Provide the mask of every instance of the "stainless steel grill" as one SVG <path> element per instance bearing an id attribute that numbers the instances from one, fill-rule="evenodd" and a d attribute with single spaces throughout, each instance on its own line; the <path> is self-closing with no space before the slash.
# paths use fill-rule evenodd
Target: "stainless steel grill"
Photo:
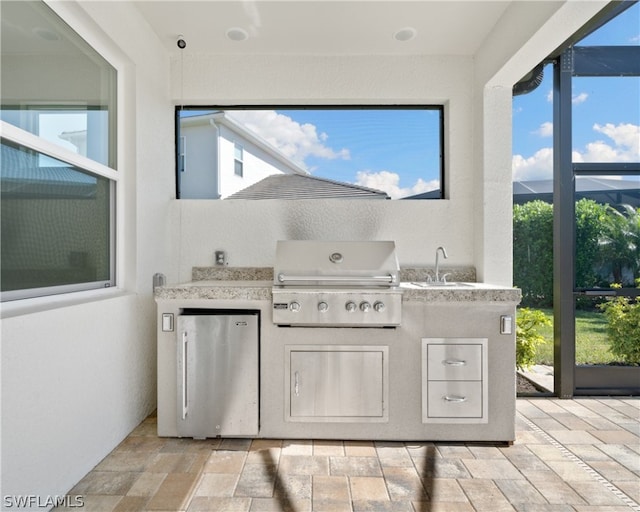
<path id="1" fill-rule="evenodd" d="M 396 326 L 400 324 L 402 293 L 399 288 L 399 268 L 394 241 L 277 241 L 274 271 L 273 302 L 273 323 L 280 325 L 299 326 L 374 327 Z"/>

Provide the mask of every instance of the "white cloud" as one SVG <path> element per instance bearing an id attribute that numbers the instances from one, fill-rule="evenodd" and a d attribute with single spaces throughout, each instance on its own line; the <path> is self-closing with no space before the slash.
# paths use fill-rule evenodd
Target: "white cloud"
<path id="1" fill-rule="evenodd" d="M 594 124 L 593 129 L 598 132 L 607 136 L 615 143 L 619 161 L 640 161 L 640 126 L 629 123 L 623 123 L 616 125 L 608 123 L 604 125 Z"/>
<path id="2" fill-rule="evenodd" d="M 533 133 L 538 135 L 542 137 L 549 137 L 553 135 L 553 123 L 551 122 L 546 122 L 541 124 L 539 128 L 533 132 Z"/>
<path id="3" fill-rule="evenodd" d="M 577 105 L 582 103 L 586 101 L 588 97 L 588 94 L 583 92 L 584 93 L 576 94 L 578 95 L 573 95 L 572 100 L 572 104 Z"/>
<path id="4" fill-rule="evenodd" d="M 523 181 L 551 179 L 553 174 L 553 149 L 548 147 L 539 150 L 532 156 L 527 158 L 520 155 L 514 155 L 512 159 L 512 172 L 514 181 Z"/>
<path id="5" fill-rule="evenodd" d="M 553 94 L 553 89 L 552 89 L 548 91 L 546 98 L 547 102 L 553 103 L 554 92 Z"/>
<path id="6" fill-rule="evenodd" d="M 362 186 L 385 191 L 392 199 L 396 199 L 434 190 L 439 188 L 439 180 L 434 180 L 427 182 L 419 178 L 412 187 L 400 187 L 400 177 L 397 173 L 384 170 L 378 172 L 366 171 L 360 171 L 357 173 L 356 184 Z"/>
<path id="7" fill-rule="evenodd" d="M 593 130 L 608 137 L 611 142 L 606 142 L 602 140 L 596 140 L 585 145 L 584 149 L 573 151 L 572 156 L 573 162 L 635 162 L 640 161 L 640 126 L 627 123 L 617 124 L 607 123 L 603 125 L 593 124 Z M 545 179 L 551 179 L 553 172 L 553 148 L 542 148 L 529 158 L 514 154 L 512 160 L 513 181 L 523 181 Z"/>
<path id="8" fill-rule="evenodd" d="M 226 111 L 228 115 L 255 133 L 285 154 L 289 158 L 303 165 L 305 157 L 312 156 L 328 159 L 343 159 L 348 160 L 350 156 L 349 150 L 344 148 L 337 151 L 326 145 L 329 136 L 323 132 L 318 133 L 315 125 L 307 123 L 301 124 L 288 117 L 271 110 L 236 110 Z"/>

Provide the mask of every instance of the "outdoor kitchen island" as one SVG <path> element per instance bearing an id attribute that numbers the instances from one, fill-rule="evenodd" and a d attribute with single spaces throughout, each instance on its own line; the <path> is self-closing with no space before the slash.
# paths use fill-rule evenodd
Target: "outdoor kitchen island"
<path id="1" fill-rule="evenodd" d="M 179 423 L 189 414 L 190 396 L 186 390 L 187 372 L 178 363 L 187 337 L 178 327 L 181 315 L 240 312 L 257 312 L 259 318 L 258 359 L 248 376 L 246 367 L 233 373 L 234 363 L 228 363 L 226 403 L 236 398 L 256 403 L 226 404 L 213 414 L 208 430 L 192 437 L 243 437 L 297 439 L 409 440 L 513 442 L 515 438 L 515 309 L 521 297 L 518 289 L 467 282 L 430 287 L 414 280 L 416 271 L 400 270 L 412 280 L 398 283 L 402 309 L 400 322 L 394 326 L 337 327 L 333 326 L 283 326 L 273 322 L 273 268 L 215 268 L 194 270 L 194 280 L 186 284 L 155 288 L 158 312 L 158 436 L 179 436 Z M 242 418 L 224 425 L 224 414 L 256 407 L 259 419 L 247 429 Z M 257 392 L 247 398 L 243 389 L 253 376 L 260 383 Z"/>

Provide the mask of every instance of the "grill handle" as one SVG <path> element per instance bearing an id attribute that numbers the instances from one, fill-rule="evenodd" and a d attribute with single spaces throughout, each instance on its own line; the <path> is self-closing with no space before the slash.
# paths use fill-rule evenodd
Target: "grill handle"
<path id="1" fill-rule="evenodd" d="M 278 283 L 311 281 L 320 282 L 356 282 L 364 284 L 379 283 L 394 283 L 394 277 L 392 274 L 372 276 L 348 276 L 344 275 L 338 276 L 331 276 L 311 275 L 307 276 L 303 275 L 288 275 L 281 273 L 277 275 Z"/>

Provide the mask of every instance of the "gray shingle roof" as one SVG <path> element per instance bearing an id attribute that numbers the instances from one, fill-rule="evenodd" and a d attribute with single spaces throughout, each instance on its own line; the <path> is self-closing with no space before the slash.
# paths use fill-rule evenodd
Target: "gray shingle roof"
<path id="1" fill-rule="evenodd" d="M 385 192 L 378 190 L 347 183 L 306 175 L 286 174 L 270 175 L 258 182 L 229 196 L 224 199 L 327 199 L 334 198 L 357 199 L 391 199 Z"/>

